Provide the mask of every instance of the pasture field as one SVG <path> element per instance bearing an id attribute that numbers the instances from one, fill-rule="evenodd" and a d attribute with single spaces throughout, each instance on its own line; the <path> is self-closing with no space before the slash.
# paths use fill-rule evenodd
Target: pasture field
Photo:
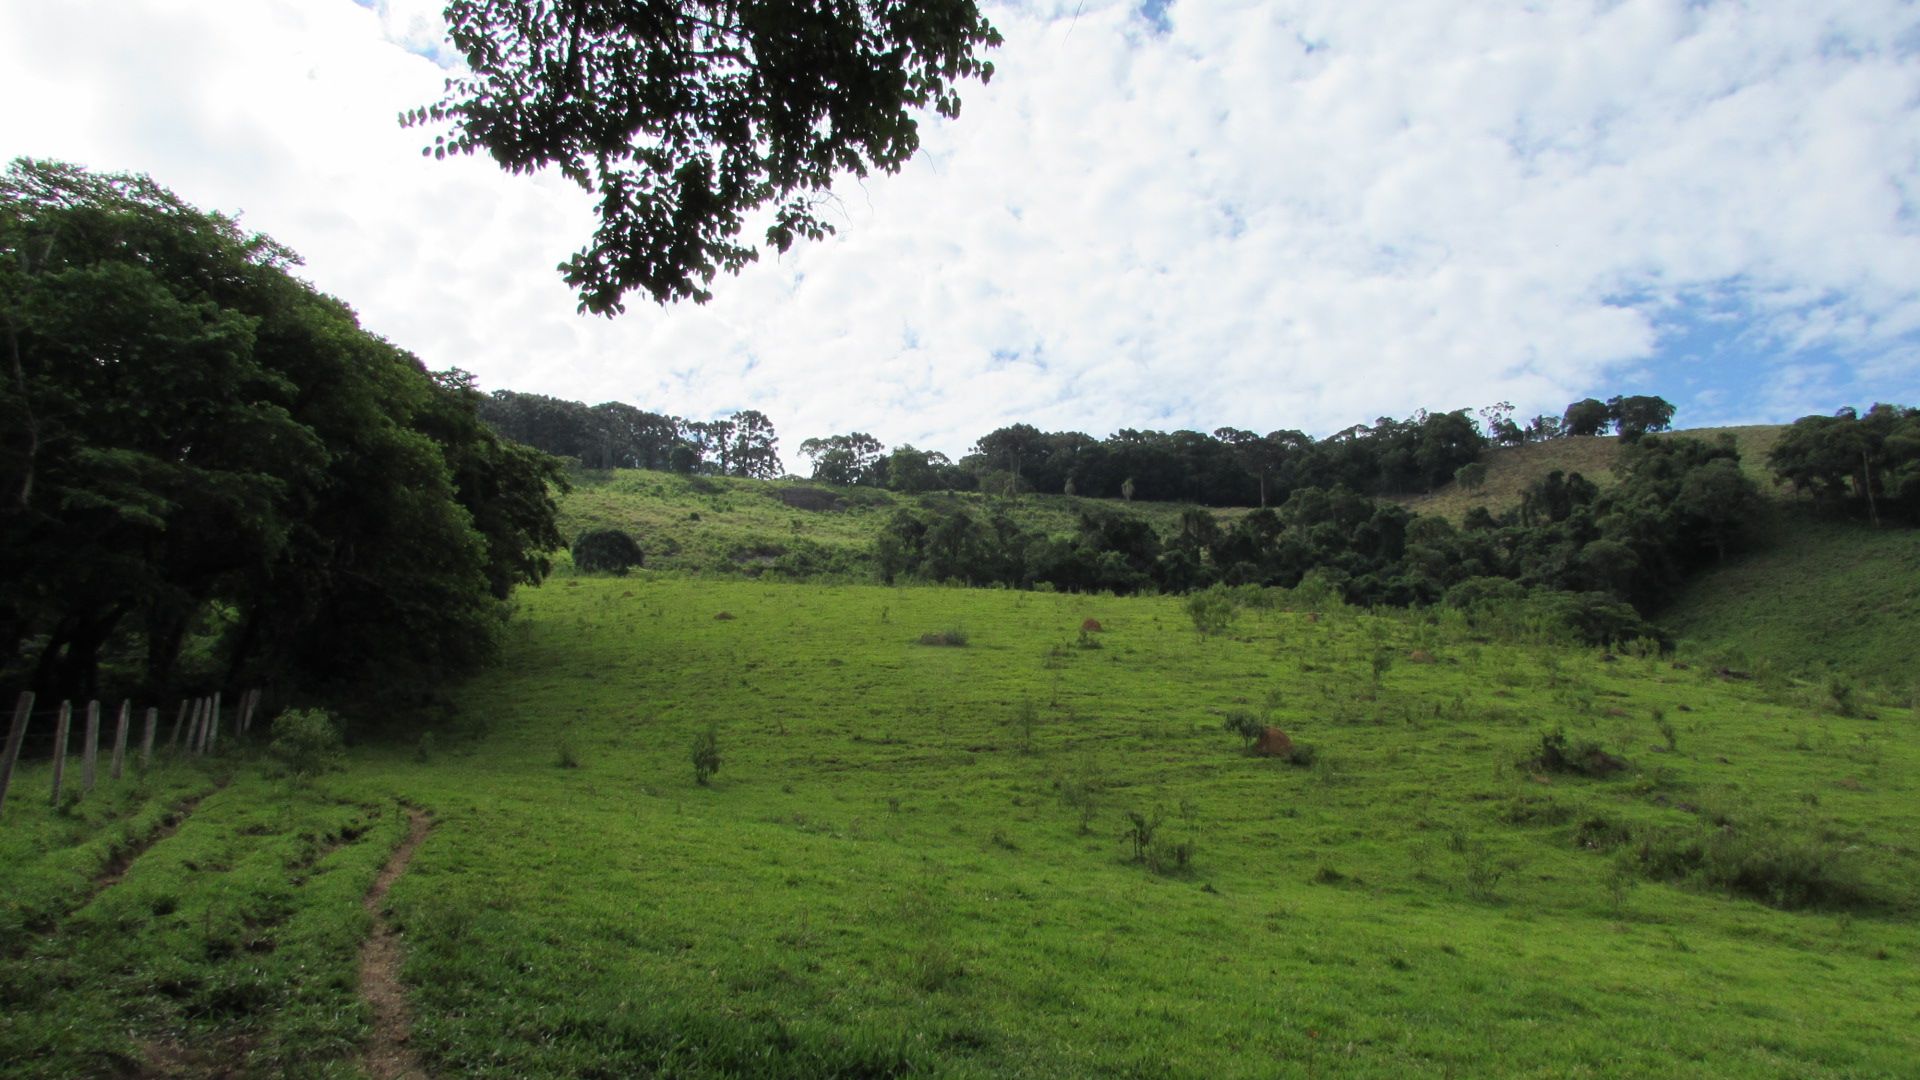
<path id="1" fill-rule="evenodd" d="M 1751 549 L 1690 579 L 1672 607 L 1659 616 L 1693 652 L 1717 654 L 1736 666 L 1818 678 L 1828 671 L 1898 689 L 1920 692 L 1920 670 L 1914 667 L 1920 652 L 1920 530 L 1894 527 L 1875 529 L 1861 523 L 1820 519 L 1802 507 L 1776 502 L 1762 520 Z"/>
<path id="2" fill-rule="evenodd" d="M 1919 1062 L 1920 720 L 1911 701 L 1788 681 L 1728 680 L 1699 665 L 1522 642 L 1443 614 L 1290 610 L 1286 594 L 1265 593 L 1222 634 L 1201 638 L 1179 599 L 715 580 L 644 572 L 624 579 L 564 577 L 520 594 L 502 665 L 458 687 L 408 734 L 358 740 L 346 769 L 296 787 L 244 748 L 111 787 L 62 814 L 44 805 L 44 766 L 24 771 L 0 821 L 0 1059 L 9 1075 L 358 1075 L 376 1069 L 355 960 L 374 919 L 361 902 L 418 809 L 433 827 L 377 912 L 399 933 L 414 1058 L 438 1076 L 1901 1076 Z M 1251 756 L 1221 723 L 1240 710 L 1287 730 L 1299 760 Z M 712 730 L 722 762 L 710 785 L 696 785 L 689 747 Z"/>

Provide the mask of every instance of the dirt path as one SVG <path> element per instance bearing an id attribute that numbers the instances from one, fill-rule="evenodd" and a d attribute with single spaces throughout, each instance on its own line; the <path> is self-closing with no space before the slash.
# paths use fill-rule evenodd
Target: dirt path
<path id="1" fill-rule="evenodd" d="M 409 807 L 409 833 L 377 877 L 363 904 L 373 918 L 373 927 L 360 953 L 360 987 L 373 1012 L 373 1033 L 361 1062 L 367 1073 L 378 1080 L 424 1080 L 428 1075 L 409 1045 L 410 1017 L 399 973 L 401 962 L 400 942 L 380 910 L 391 886 L 404 872 L 431 828 L 431 819 L 425 811 Z"/>
<path id="2" fill-rule="evenodd" d="M 101 892 L 119 883 L 137 859 L 155 845 L 178 832 L 205 797 L 221 790 L 226 785 L 224 780 L 206 795 L 193 796 L 176 803 L 155 829 L 126 847 L 115 852 L 94 878 L 90 900 Z"/>

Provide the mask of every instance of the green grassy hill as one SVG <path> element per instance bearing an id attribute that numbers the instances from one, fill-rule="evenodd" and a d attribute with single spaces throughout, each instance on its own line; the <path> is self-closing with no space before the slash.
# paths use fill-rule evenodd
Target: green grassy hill
<path id="1" fill-rule="evenodd" d="M 1693 649 L 1737 667 L 1806 676 L 1828 671 L 1894 688 L 1920 689 L 1920 672 L 1913 664 L 1920 651 L 1920 531 L 1900 528 L 1874 529 L 1859 523 L 1818 520 L 1803 507 L 1778 504 L 1760 525 L 1750 551 L 1692 579 L 1661 618 Z"/>
<path id="2" fill-rule="evenodd" d="M 1819 675 L 1829 670 L 1884 686 L 1907 689 L 1915 680 L 1907 658 L 1920 653 L 1920 533 L 1817 520 L 1772 487 L 1763 462 L 1783 427 L 1755 426 L 1682 432 L 1697 438 L 1734 437 L 1744 466 L 1777 500 L 1744 552 L 1690 584 L 1657 619 L 1675 630 L 1689 654 L 1738 667 L 1794 676 Z M 562 529 L 569 537 L 588 527 L 621 527 L 640 537 L 652 568 L 710 575 L 872 582 L 871 539 L 896 510 L 927 500 L 1009 512 L 1026 527 L 1069 534 L 1082 510 L 1121 507 L 1109 501 L 1053 496 L 994 499 L 975 494 L 910 497 L 872 489 L 623 471 L 576 474 L 574 491 L 562 501 Z M 1580 438 L 1498 451 L 1489 456 L 1489 482 L 1471 494 L 1450 485 L 1432 495 L 1405 501 L 1415 511 L 1458 518 L 1476 504 L 1499 511 L 1517 504 L 1521 490 L 1553 469 L 1582 473 L 1606 485 L 1620 445 L 1613 438 Z M 1149 518 L 1164 535 L 1176 529 L 1184 504 L 1138 502 L 1124 509 Z M 1247 511 L 1212 511 L 1225 522 Z"/>
<path id="3" fill-rule="evenodd" d="M 970 493 L 905 496 L 878 489 L 817 484 L 806 482 L 682 476 L 661 471 L 575 471 L 573 491 L 561 500 L 561 532 L 570 539 L 588 528 L 623 528 L 637 537 L 647 555 L 647 567 L 693 573 L 866 581 L 875 580 L 870 548 L 876 535 L 897 510 L 919 504 L 968 506 L 980 512 L 1005 511 L 1026 527 L 1053 533 L 1073 533 L 1081 511 L 1124 508 L 1151 521 L 1164 534 L 1174 530 L 1185 504 L 1154 502 L 1125 503 L 1068 496 L 1025 495 L 1013 500 Z M 1246 511 L 1216 511 L 1224 522 Z"/>
<path id="4" fill-rule="evenodd" d="M 646 571 L 624 579 L 562 579 L 523 594 L 504 665 L 457 688 L 431 742 L 364 746 L 309 789 L 286 789 L 243 754 L 166 768 L 58 813 L 44 805 L 44 765 L 26 770 L 0 824 L 0 1056 L 11 1075 L 360 1075 L 381 1048 L 360 995 L 354 950 L 373 919 L 359 904 L 416 807 L 434 827 L 377 912 L 397 931 L 417 1064 L 442 1076 L 1234 1076 L 1901 1075 L 1920 1057 L 1916 996 L 1920 746 L 1913 712 L 1870 697 L 1845 716 L 1828 700 L 1645 659 L 1499 643 L 1452 618 L 1246 609 L 1227 635 L 1198 638 L 1180 600 L 706 580 Z M 1297 763 L 1248 755 L 1221 722 L 1234 709 L 1260 713 L 1313 751 Z M 1548 769 L 1541 737 L 1560 729 L 1573 762 L 1607 763 L 1576 748 L 1590 739 L 1626 764 L 1601 778 Z M 723 763 L 710 787 L 694 784 L 689 743 L 713 730 Z M 956 629 L 964 648 L 919 644 Z M 158 827 L 166 807 L 185 815 L 174 833 Z"/>

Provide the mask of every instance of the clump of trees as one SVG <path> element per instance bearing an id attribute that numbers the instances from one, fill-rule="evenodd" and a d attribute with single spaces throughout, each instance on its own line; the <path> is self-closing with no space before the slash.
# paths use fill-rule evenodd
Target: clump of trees
<path id="1" fill-rule="evenodd" d="M 1779 481 L 1808 496 L 1829 512 L 1866 518 L 1878 526 L 1883 520 L 1920 525 L 1920 408 L 1876 403 L 1864 415 L 1849 406 L 1830 416 L 1806 416 L 1792 424 L 1772 450 L 1768 460 Z"/>
<path id="2" fill-rule="evenodd" d="M 1258 509 L 1225 526 L 1204 508 L 1189 509 L 1165 536 L 1140 517 L 1116 510 L 1086 509 L 1072 533 L 1049 535 L 1024 527 L 1002 508 L 933 501 L 897 512 L 874 544 L 882 577 L 1123 593 L 1152 590 L 1195 594 L 1196 626 L 1219 585 L 1298 587 L 1310 578 L 1353 604 L 1423 605 L 1444 602 L 1472 611 L 1524 606 L 1526 615 L 1599 643 L 1658 634 L 1642 618 L 1660 609 L 1685 574 L 1723 556 L 1737 544 L 1759 498 L 1756 487 L 1740 470 L 1733 444 L 1665 436 L 1640 439 L 1623 450 L 1612 486 L 1605 489 L 1577 474 L 1551 473 L 1526 491 L 1519 507 L 1499 517 L 1477 509 L 1459 526 L 1372 499 L 1343 486 L 1296 488 L 1278 507 Z"/>
<path id="3" fill-rule="evenodd" d="M 549 571 L 546 552 L 560 545 L 551 490 L 564 482 L 556 459 L 498 436 L 478 418 L 480 395 L 464 372 L 429 373 L 418 359 L 360 327 L 351 309 L 293 276 L 297 255 L 229 218 L 197 210 L 144 176 L 98 174 L 70 165 L 18 159 L 0 177 L 0 303 L 9 369 L 0 387 L 0 544 L 9 570 L 0 580 L 0 677 L 52 696 L 93 696 L 110 657 L 126 687 L 157 695 L 171 690 L 190 641 L 209 678 L 392 684 L 472 667 L 492 655 L 499 600 Z"/>
<path id="4" fill-rule="evenodd" d="M 779 440 L 772 421 L 759 411 L 745 410 L 710 421 L 695 421 L 646 411 L 617 401 L 592 406 L 543 395 L 497 390 L 479 402 L 480 417 L 501 436 L 594 469 L 636 468 L 692 474 L 723 475 L 767 479 L 781 475 L 783 467 L 778 451 Z"/>

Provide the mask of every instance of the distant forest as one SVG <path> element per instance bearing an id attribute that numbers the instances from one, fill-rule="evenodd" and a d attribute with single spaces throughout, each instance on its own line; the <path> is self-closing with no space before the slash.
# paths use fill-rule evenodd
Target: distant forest
<path id="1" fill-rule="evenodd" d="M 830 483 L 879 487 L 906 493 L 979 490 L 994 494 L 1037 493 L 1195 503 L 1215 507 L 1279 505 L 1298 488 L 1339 488 L 1367 496 L 1424 493 L 1456 479 L 1474 483 L 1473 466 L 1489 447 L 1612 433 L 1629 440 L 1670 428 L 1675 407 L 1657 396 L 1615 397 L 1605 402 L 1591 398 L 1570 404 L 1562 415 L 1515 422 L 1512 405 L 1501 403 L 1477 411 L 1418 412 L 1405 420 L 1383 417 L 1317 441 L 1297 429 L 1259 433 L 1227 427 L 1208 433 L 1124 429 L 1101 440 L 1080 432 L 1044 432 L 1024 423 L 1003 427 L 981 437 L 960 461 L 907 445 L 889 449 L 870 434 L 858 432 L 805 439 L 799 447 L 814 480 Z M 482 401 L 480 417 L 503 436 L 601 470 L 618 467 L 768 478 L 783 474 L 774 427 L 765 415 L 750 410 L 712 421 L 691 421 L 614 402 L 593 405 L 501 389 Z"/>
<path id="2" fill-rule="evenodd" d="M 808 439 L 800 445 L 817 481 L 931 494 L 894 514 L 873 546 L 882 579 L 1121 593 L 1302 585 L 1356 604 L 1447 605 L 1504 618 L 1519 614 L 1599 644 L 1661 635 L 1646 619 L 1661 611 L 1686 576 L 1740 548 L 1763 501 L 1732 443 L 1668 434 L 1674 406 L 1655 396 L 1572 402 L 1561 416 L 1516 423 L 1509 405 L 1434 413 L 1359 425 L 1317 441 L 1297 431 L 1122 431 L 1104 439 L 1016 424 L 982 436 L 959 462 L 905 445 L 891 450 L 864 432 Z M 693 423 L 616 404 L 594 406 L 501 390 L 482 403 L 481 416 L 510 438 L 542 438 L 541 447 L 599 467 L 627 465 L 746 476 L 772 476 L 778 469 L 772 426 L 757 412 L 718 422 Z M 1768 460 L 1777 480 L 1823 510 L 1872 522 L 1920 523 L 1920 409 L 1880 405 L 1801 419 L 1785 432 Z M 1379 497 L 1426 492 L 1450 481 L 1477 487 L 1488 448 L 1609 432 L 1624 445 L 1608 488 L 1576 473 L 1549 472 L 1500 515 L 1476 508 L 1459 523 L 1414 513 Z M 932 492 L 1029 493 L 1195 502 L 1169 536 L 1120 506 L 1084 506 L 1071 536 L 1036 532 L 1005 502 L 943 498 Z M 1225 522 L 1205 506 L 1260 507 Z"/>

